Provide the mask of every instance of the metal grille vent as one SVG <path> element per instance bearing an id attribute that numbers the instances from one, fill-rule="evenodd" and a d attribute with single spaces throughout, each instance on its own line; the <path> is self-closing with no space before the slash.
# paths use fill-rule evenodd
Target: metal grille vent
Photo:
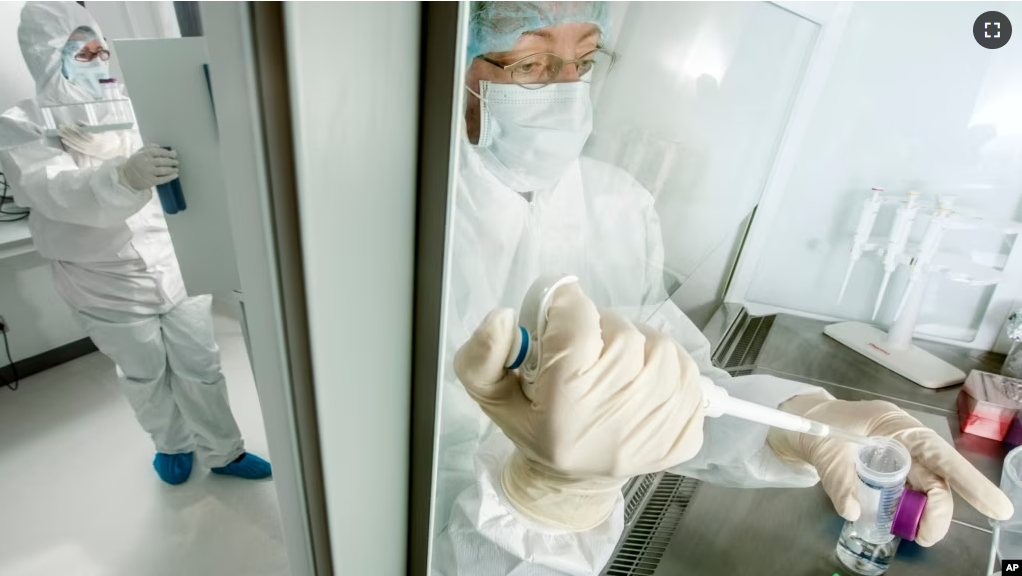
<path id="1" fill-rule="evenodd" d="M 651 489 L 656 485 L 658 478 L 662 474 L 648 474 L 641 477 L 637 477 L 630 482 L 627 487 L 624 496 L 626 502 L 624 514 L 625 524 L 627 526 L 634 520 L 636 512 L 642 509 L 642 506 Z"/>
<path id="2" fill-rule="evenodd" d="M 725 347 L 718 355 L 718 365 L 725 370 L 736 376 L 738 372 L 747 373 L 754 368 L 775 319 L 775 315 L 759 317 L 746 317 L 740 326 L 729 335 Z"/>
<path id="3" fill-rule="evenodd" d="M 699 484 L 697 480 L 671 474 L 663 474 L 646 505 L 616 552 L 612 560 L 604 571 L 602 576 L 650 576 L 654 573 L 668 546 Z"/>
<path id="4" fill-rule="evenodd" d="M 739 336 L 743 331 L 748 321 L 749 316 L 745 309 L 743 308 L 715 349 L 712 358 L 713 364 L 718 367 L 723 367 L 727 360 L 728 355 L 733 348 Z"/>

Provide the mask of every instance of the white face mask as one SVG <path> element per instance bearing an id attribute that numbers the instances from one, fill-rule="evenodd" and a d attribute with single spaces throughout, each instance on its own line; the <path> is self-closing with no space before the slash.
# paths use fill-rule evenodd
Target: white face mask
<path id="1" fill-rule="evenodd" d="M 65 51 L 62 64 L 62 70 L 65 76 L 69 81 L 82 88 L 96 99 L 102 98 L 103 92 L 99 81 L 110 78 L 109 63 L 96 58 L 88 62 L 80 62 L 73 59 L 73 55 L 79 48 L 78 44 L 84 46 L 85 42 L 78 42 L 74 45 L 68 44 L 73 47 Z"/>
<path id="2" fill-rule="evenodd" d="M 513 84 L 497 84 L 480 80 L 481 123 L 477 149 L 486 167 L 504 184 L 517 192 L 525 192 L 548 189 L 557 183 L 570 165 L 580 157 L 584 145 L 592 130 L 592 108 L 589 82 L 555 83 L 533 90 Z"/>

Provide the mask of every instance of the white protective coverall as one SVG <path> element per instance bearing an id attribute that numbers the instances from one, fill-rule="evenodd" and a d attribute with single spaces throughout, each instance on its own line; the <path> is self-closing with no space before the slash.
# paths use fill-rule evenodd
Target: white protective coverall
<path id="1" fill-rule="evenodd" d="M 36 84 L 36 98 L 23 100 L 0 116 L 0 164 L 18 204 L 30 208 L 29 226 L 38 252 L 51 261 L 56 289 L 78 313 L 84 327 L 99 349 L 116 363 L 120 383 L 143 428 L 152 436 L 157 452 L 172 454 L 195 451 L 201 463 L 209 467 L 224 466 L 245 452 L 240 432 L 231 413 L 217 345 L 214 340 L 210 295 L 187 297 L 162 209 L 152 189 L 138 192 L 121 184 L 117 170 L 142 143 L 135 129 L 106 134 L 121 141 L 120 150 L 103 159 L 65 149 L 58 137 L 44 137 L 42 107 L 95 101 L 86 90 L 68 81 L 61 72 L 62 50 L 73 30 L 86 26 L 103 38 L 91 14 L 73 2 L 28 2 L 23 10 L 18 42 Z"/>
<path id="2" fill-rule="evenodd" d="M 578 275 L 583 289 L 600 308 L 614 308 L 675 338 L 698 364 L 701 373 L 737 397 L 773 407 L 796 395 L 819 392 L 820 388 L 763 375 L 734 378 L 712 365 L 710 344 L 694 324 L 667 297 L 663 284 L 664 251 L 653 196 L 628 174 L 614 166 L 585 157 L 574 163 L 552 190 L 535 193 L 531 199 L 504 186 L 486 169 L 473 146 L 464 138 L 460 147 L 447 323 L 447 361 L 443 380 L 433 565 L 433 576 L 586 575 L 599 573 L 608 560 L 623 530 L 623 497 L 608 521 L 588 531 L 568 532 L 549 529 L 524 516 L 510 505 L 501 489 L 500 471 L 514 449 L 509 439 L 489 421 L 454 376 L 451 358 L 493 307 L 519 308 L 530 283 L 541 274 L 563 272 Z M 815 468 L 780 460 L 766 444 L 767 427 L 727 417 L 706 419 L 704 445 L 695 458 L 669 471 L 725 485 L 742 487 L 811 486 L 819 480 Z"/>

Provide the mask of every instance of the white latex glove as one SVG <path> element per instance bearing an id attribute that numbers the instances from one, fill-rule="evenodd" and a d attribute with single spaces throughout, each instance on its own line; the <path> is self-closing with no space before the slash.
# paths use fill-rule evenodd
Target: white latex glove
<path id="1" fill-rule="evenodd" d="M 901 442 L 908 450 L 913 460 L 907 480 L 910 487 L 926 493 L 928 498 L 920 522 L 916 542 L 922 546 L 932 546 L 948 533 L 953 513 L 952 488 L 984 515 L 997 520 L 1005 520 L 1013 514 L 1012 503 L 1000 490 L 936 433 L 893 404 L 885 401 L 841 401 L 814 394 L 794 397 L 780 406 L 782 410 L 865 436 L 889 436 Z M 862 510 L 856 496 L 858 482 L 855 467 L 855 445 L 844 441 L 772 429 L 768 435 L 768 443 L 779 456 L 808 462 L 818 470 L 823 487 L 840 515 L 848 521 L 858 520 Z"/>
<path id="2" fill-rule="evenodd" d="M 82 132 L 84 124 L 80 122 L 74 125 L 62 125 L 58 127 L 58 134 L 65 148 L 76 151 L 82 154 L 105 160 L 122 155 L 126 155 L 124 141 L 119 133 L 115 131 L 96 133 Z"/>
<path id="3" fill-rule="evenodd" d="M 549 310 L 534 398 L 531 402 L 523 394 L 518 374 L 503 368 L 518 327 L 512 310 L 493 310 L 455 356 L 454 369 L 469 394 L 517 447 L 502 473 L 502 487 L 509 501 L 521 512 L 549 526 L 571 531 L 587 530 L 602 523 L 611 513 L 625 481 L 636 475 L 664 470 L 694 457 L 703 443 L 703 410 L 698 368 L 688 354 L 667 336 L 608 311 L 600 312 L 575 283 L 557 289 Z"/>
<path id="4" fill-rule="evenodd" d="M 119 169 L 119 178 L 122 184 L 136 191 L 142 191 L 178 178 L 178 164 L 176 151 L 168 150 L 156 144 L 147 144 L 132 155 L 128 159 Z"/>

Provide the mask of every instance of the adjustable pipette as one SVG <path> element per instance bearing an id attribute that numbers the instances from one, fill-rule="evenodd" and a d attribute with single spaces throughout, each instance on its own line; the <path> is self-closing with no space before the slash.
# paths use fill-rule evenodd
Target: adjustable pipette
<path id="1" fill-rule="evenodd" d="M 894 225 L 883 257 L 884 275 L 874 308 L 872 318 L 875 319 L 881 304 L 891 276 L 897 267 L 908 240 L 911 229 L 919 209 L 918 201 L 919 193 L 914 191 L 909 193 L 906 202 L 897 209 Z"/>
<path id="2" fill-rule="evenodd" d="M 850 261 L 838 297 L 839 304 L 842 300 L 857 262 L 861 257 L 869 241 L 869 237 L 883 201 L 880 195 L 883 192 L 883 188 L 872 188 L 869 196 L 864 200 L 859 222 L 857 226 L 851 249 Z"/>
<path id="3" fill-rule="evenodd" d="M 927 268 L 937 252 L 942 236 L 947 228 L 948 218 L 952 213 L 953 197 L 941 197 L 938 202 L 938 207 L 931 217 L 920 243 L 917 254 L 913 258 L 910 265 L 910 275 L 908 283 L 904 291 L 894 317 L 896 319 L 900 316 L 913 289 L 925 273 L 929 273 Z"/>
<path id="4" fill-rule="evenodd" d="M 700 377 L 700 383 L 703 390 L 705 415 L 711 417 L 727 415 L 781 429 L 823 437 L 830 437 L 857 443 L 865 443 L 867 437 L 853 434 L 832 426 L 779 410 L 729 396 L 725 389 L 714 384 L 707 377 Z"/>
<path id="5" fill-rule="evenodd" d="M 525 296 L 519 316 L 519 325 L 515 333 L 515 339 L 505 363 L 506 369 L 520 369 L 523 392 L 528 399 L 533 399 L 541 352 L 541 336 L 545 328 L 548 307 L 557 288 L 578 281 L 577 277 L 566 275 L 544 275 L 535 281 Z M 700 384 L 703 394 L 703 406 L 706 416 L 717 417 L 725 414 L 746 420 L 791 431 L 861 443 L 866 442 L 866 437 L 850 433 L 834 427 L 776 409 L 731 397 L 725 389 L 716 385 L 708 378 L 700 376 Z"/>

